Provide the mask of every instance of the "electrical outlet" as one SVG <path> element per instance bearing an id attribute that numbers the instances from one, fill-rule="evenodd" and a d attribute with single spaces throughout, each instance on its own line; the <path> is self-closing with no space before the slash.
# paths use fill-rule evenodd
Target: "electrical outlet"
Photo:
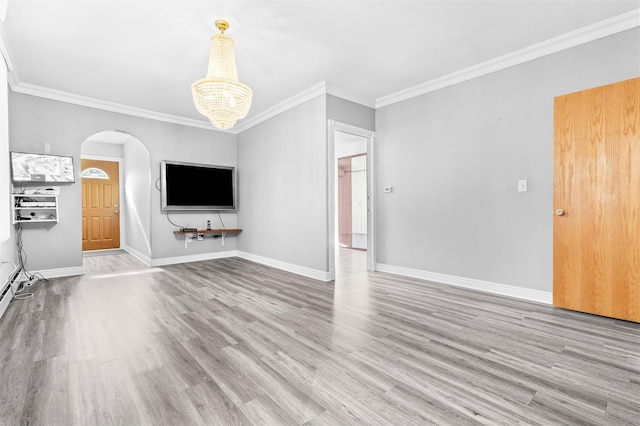
<path id="1" fill-rule="evenodd" d="M 204 238 L 204 234 L 202 233 L 198 233 L 197 235 L 197 239 L 198 241 L 202 241 Z"/>

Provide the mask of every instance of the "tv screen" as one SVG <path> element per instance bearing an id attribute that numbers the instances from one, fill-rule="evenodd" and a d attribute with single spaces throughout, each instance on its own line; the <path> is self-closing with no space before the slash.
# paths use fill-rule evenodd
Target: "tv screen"
<path id="1" fill-rule="evenodd" d="M 234 167 L 179 162 L 163 160 L 161 164 L 161 180 L 162 210 L 236 210 L 236 179 Z"/>
<path id="2" fill-rule="evenodd" d="M 69 182 L 74 182 L 74 171 L 73 158 L 68 156 L 63 156 L 18 152 L 11 152 L 11 160 L 12 180 L 15 182 L 56 182 L 60 183 Z"/>

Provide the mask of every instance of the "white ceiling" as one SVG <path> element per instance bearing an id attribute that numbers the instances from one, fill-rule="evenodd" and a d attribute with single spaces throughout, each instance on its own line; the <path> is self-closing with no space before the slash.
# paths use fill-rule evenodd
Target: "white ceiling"
<path id="1" fill-rule="evenodd" d="M 129 0 L 35 1 L 9 1 L 6 20 L 2 25 L 3 37 L 14 66 L 11 76 L 15 87 L 58 91 L 184 118 L 207 121 L 195 111 L 189 85 L 206 74 L 210 35 L 216 32 L 212 21 L 223 17 L 231 23 L 226 33 L 235 39 L 239 80 L 254 89 L 254 100 L 248 118 L 322 81 L 342 89 L 354 99 L 373 106 L 379 98 L 639 8 L 640 1 L 355 1 L 187 1 Z"/>

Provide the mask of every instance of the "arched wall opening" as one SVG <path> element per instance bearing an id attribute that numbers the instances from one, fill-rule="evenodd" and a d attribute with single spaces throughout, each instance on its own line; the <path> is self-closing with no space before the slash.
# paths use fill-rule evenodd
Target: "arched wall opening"
<path id="1" fill-rule="evenodd" d="M 85 159 L 118 162 L 120 166 L 119 193 L 119 215 L 120 247 L 141 259 L 148 259 L 152 258 L 151 239 L 151 195 L 149 190 L 151 183 L 151 161 L 150 154 L 143 142 L 134 135 L 124 131 L 116 130 L 106 130 L 95 133 L 87 138 L 81 145 L 81 158 Z"/>

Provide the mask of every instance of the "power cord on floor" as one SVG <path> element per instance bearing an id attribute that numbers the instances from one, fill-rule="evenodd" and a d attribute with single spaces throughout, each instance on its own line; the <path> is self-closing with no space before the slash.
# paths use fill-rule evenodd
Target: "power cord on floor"
<path id="1" fill-rule="evenodd" d="M 21 283 L 17 290 L 14 293 L 14 298 L 18 300 L 26 299 L 34 296 L 33 293 L 25 293 L 26 288 L 40 281 L 49 281 L 41 273 L 31 273 L 27 268 L 27 255 L 23 247 L 22 233 L 23 229 L 21 224 L 18 224 L 16 231 L 16 247 L 18 263 L 18 269 L 14 273 L 11 279 L 11 285 L 23 274 L 27 281 Z"/>
<path id="2" fill-rule="evenodd" d="M 20 274 L 20 267 L 16 265 L 12 262 L 6 261 L 2 261 L 0 265 L 8 264 L 13 266 L 14 268 L 8 278 L 7 282 L 7 286 L 12 295 L 12 300 L 24 300 L 32 297 L 35 295 L 32 293 L 22 293 L 24 286 L 22 283 L 19 287 L 15 292 L 12 285 Z"/>

